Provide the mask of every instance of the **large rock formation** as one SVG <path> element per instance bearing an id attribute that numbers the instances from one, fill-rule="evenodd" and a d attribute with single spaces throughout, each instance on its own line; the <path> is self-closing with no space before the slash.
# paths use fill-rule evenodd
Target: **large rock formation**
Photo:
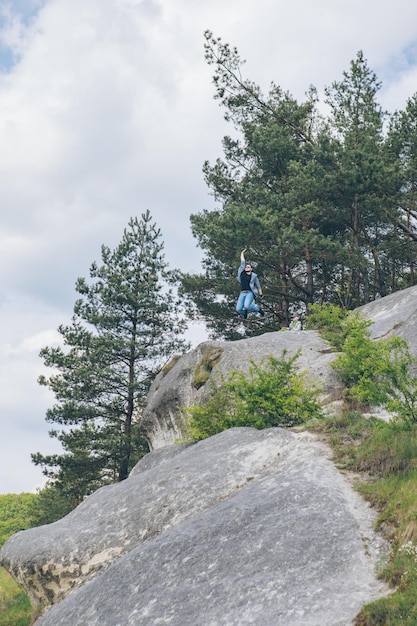
<path id="1" fill-rule="evenodd" d="M 0 563 L 8 569 L 38 607 L 54 604 L 37 622 L 37 626 L 113 626 L 119 625 L 226 626 L 251 624 L 255 626 L 348 626 L 362 605 L 388 591 L 375 577 L 374 568 L 385 546 L 373 529 L 374 515 L 328 458 L 325 449 L 311 435 L 291 433 L 278 428 L 265 431 L 234 429 L 193 445 L 171 445 L 182 435 L 181 408 L 203 400 L 210 391 L 210 379 L 267 357 L 300 351 L 297 366 L 322 387 L 322 404 L 332 408 L 342 392 L 330 364 L 335 355 L 314 331 L 272 333 L 235 342 L 205 342 L 185 356 L 172 361 L 156 379 L 149 394 L 144 421 L 153 451 L 142 459 L 125 482 L 100 489 L 60 522 L 12 535 L 0 551 Z M 373 322 L 370 331 L 375 338 L 399 335 L 408 341 L 412 354 L 417 355 L 417 286 L 362 307 L 359 311 Z"/>
<path id="2" fill-rule="evenodd" d="M 307 434 L 294 434 L 278 428 L 269 430 L 233 429 L 190 446 L 173 446 L 148 454 L 124 483 L 100 489 L 71 514 L 55 524 L 19 533 L 7 541 L 1 552 L 2 562 L 38 603 L 64 598 L 35 623 L 39 626 L 80 626 L 153 625 L 190 626 L 203 625 L 347 626 L 363 604 L 388 592 L 375 578 L 374 567 L 385 545 L 373 530 L 374 515 L 329 460 L 324 447 Z"/>
<path id="3" fill-rule="evenodd" d="M 326 406 L 339 398 L 342 390 L 340 383 L 330 365 L 335 355 L 327 344 L 321 340 L 316 331 L 270 332 L 260 336 L 231 342 L 209 341 L 202 343 L 196 348 L 184 356 L 174 359 L 155 379 L 148 394 L 146 406 L 143 415 L 143 426 L 151 448 L 154 450 L 174 443 L 182 438 L 182 408 L 194 403 L 202 402 L 210 390 L 210 381 L 233 370 L 243 370 L 248 368 L 251 361 L 258 363 L 269 355 L 280 358 L 284 351 L 289 355 L 300 353 L 296 363 L 300 371 L 306 372 L 311 383 L 317 385 L 322 389 L 321 400 Z"/>
<path id="4" fill-rule="evenodd" d="M 363 316 L 372 321 L 370 328 L 371 336 L 375 339 L 380 339 L 398 336 L 404 339 L 408 344 L 412 355 L 417 358 L 417 285 L 369 303 L 356 310 Z"/>

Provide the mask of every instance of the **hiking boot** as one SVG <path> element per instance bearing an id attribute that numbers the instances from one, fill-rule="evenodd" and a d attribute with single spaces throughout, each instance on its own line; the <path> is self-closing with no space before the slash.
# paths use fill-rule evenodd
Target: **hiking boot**
<path id="1" fill-rule="evenodd" d="M 244 309 L 243 314 L 244 319 L 247 319 L 248 314 L 246 309 L 245 311 Z"/>
<path id="2" fill-rule="evenodd" d="M 263 309 L 261 308 L 259 308 L 259 313 L 261 317 L 264 317 L 265 315 L 265 313 Z"/>

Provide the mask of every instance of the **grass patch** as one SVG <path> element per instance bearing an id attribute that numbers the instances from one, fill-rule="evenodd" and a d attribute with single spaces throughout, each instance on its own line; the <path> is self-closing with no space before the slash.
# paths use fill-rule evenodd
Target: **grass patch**
<path id="1" fill-rule="evenodd" d="M 32 611 L 30 603 L 26 595 L 14 581 L 4 568 L 0 568 L 0 626 L 28 626 L 32 621 Z"/>
<path id="2" fill-rule="evenodd" d="M 223 349 L 219 347 L 207 347 L 205 350 L 199 362 L 196 366 L 193 373 L 192 386 L 197 390 L 203 386 L 209 379 L 213 369 L 219 362 L 223 353 Z"/>
<path id="3" fill-rule="evenodd" d="M 162 374 L 162 377 L 165 377 L 169 372 L 175 365 L 182 356 L 183 355 L 174 355 L 170 360 L 170 361 L 163 366 L 161 370 Z"/>
<path id="4" fill-rule="evenodd" d="M 368 419 L 353 411 L 336 418 L 328 418 L 308 427 L 323 437 L 333 450 L 335 464 L 342 470 L 354 472 L 358 478 L 356 486 L 361 495 L 378 511 L 376 527 L 390 543 L 392 549 L 386 563 L 381 566 L 378 577 L 386 581 L 393 589 L 393 594 L 364 606 L 354 622 L 355 626 L 415 626 L 417 622 L 417 426 L 397 421 L 386 423 L 374 418 Z"/>

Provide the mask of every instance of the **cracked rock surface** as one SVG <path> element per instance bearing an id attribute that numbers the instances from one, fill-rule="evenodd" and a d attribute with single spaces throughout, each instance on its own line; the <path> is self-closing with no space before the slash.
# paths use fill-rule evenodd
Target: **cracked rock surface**
<path id="1" fill-rule="evenodd" d="M 19 533 L 7 541 L 1 552 L 2 562 L 14 571 L 19 570 L 28 585 L 47 586 L 52 582 L 39 565 L 54 562 L 62 567 L 53 584 L 69 580 L 75 570 L 78 576 L 51 608 L 35 622 L 37 626 L 126 626 L 130 625 L 213 626 L 227 625 L 290 626 L 344 626 L 350 624 L 362 605 L 388 592 L 375 576 L 375 565 L 387 547 L 373 529 L 375 515 L 328 458 L 326 448 L 310 435 L 294 433 L 277 428 L 260 431 L 237 427 L 195 444 L 159 450 L 144 457 L 126 481 L 99 490 L 68 516 L 55 524 Z M 106 550 L 113 555 L 106 562 L 102 556 Z M 98 566 L 90 570 L 96 554 Z"/>

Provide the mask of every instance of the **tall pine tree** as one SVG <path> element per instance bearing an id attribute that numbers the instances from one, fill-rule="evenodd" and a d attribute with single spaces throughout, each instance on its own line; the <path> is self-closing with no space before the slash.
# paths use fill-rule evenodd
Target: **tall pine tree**
<path id="1" fill-rule="evenodd" d="M 90 270 L 90 282 L 83 278 L 77 279 L 76 290 L 80 296 L 75 303 L 72 324 L 58 328 L 63 341 L 62 347 L 45 347 L 41 352 L 45 365 L 54 369 L 51 377 L 40 376 L 39 383 L 50 388 L 55 395 L 56 404 L 47 411 L 46 420 L 59 426 L 49 433 L 62 443 L 63 453 L 47 456 L 37 453 L 32 455 L 33 462 L 43 467 L 44 471 L 75 504 L 102 484 L 125 479 L 132 467 L 148 449 L 140 429 L 140 414 L 150 383 L 163 364 L 174 352 L 183 351 L 188 347 L 181 336 L 186 326 L 180 318 L 173 290 L 176 275 L 168 270 L 164 257 L 160 230 L 153 224 L 149 211 L 139 219 L 131 219 L 120 243 L 113 251 L 102 245 L 102 264 L 92 263 Z"/>
<path id="2" fill-rule="evenodd" d="M 207 254 L 204 261 L 205 275 L 183 275 L 183 291 L 192 306 L 203 314 L 211 335 L 233 339 L 278 329 L 282 323 L 289 323 L 292 310 L 306 307 L 315 300 L 317 290 L 323 291 L 325 271 L 329 271 L 329 256 L 338 243 L 328 239 L 325 229 L 328 209 L 322 183 L 328 167 L 333 167 L 325 150 L 327 133 L 316 107 L 317 94 L 313 88 L 308 92 L 306 101 L 301 104 L 273 83 L 267 95 L 263 95 L 258 85 L 242 78 L 241 67 L 243 63 L 236 50 L 205 32 L 206 61 L 214 67 L 215 98 L 226 108 L 225 117 L 238 131 L 237 138 L 225 137 L 223 141 L 224 157 L 212 165 L 206 162 L 204 168 L 205 179 L 220 207 L 191 216 L 192 231 Z M 244 247 L 249 249 L 249 259 L 256 264 L 256 270 L 261 276 L 265 298 L 263 305 L 269 315 L 262 321 L 253 320 L 243 328 L 233 314 L 238 288 L 235 278 L 240 252 Z M 313 280 L 315 270 L 318 281 Z"/>
<path id="3" fill-rule="evenodd" d="M 395 207 L 399 181 L 394 162 L 386 149 L 383 128 L 385 115 L 377 101 L 376 96 L 381 86 L 374 73 L 368 66 L 363 54 L 359 51 L 348 72 L 343 72 L 343 79 L 326 89 L 327 102 L 331 110 L 332 131 L 338 141 L 335 156 L 337 166 L 334 171 L 333 201 L 338 217 L 338 229 L 334 234 L 344 242 L 345 256 L 338 277 L 340 300 L 345 307 L 353 308 L 390 292 L 389 277 L 386 272 L 387 254 L 398 237 L 396 226 L 398 213 Z"/>
<path id="4" fill-rule="evenodd" d="M 415 283 L 415 270 L 417 261 L 417 127 L 417 93 L 407 100 L 405 111 L 396 112 L 392 117 L 388 135 L 388 148 L 391 154 L 399 160 L 400 190 L 397 204 L 399 212 L 398 223 L 398 231 L 408 239 L 407 245 L 404 244 L 404 236 L 398 236 L 398 244 L 395 251 L 395 261 L 392 265 L 392 283 L 399 287 L 407 287 Z"/>

